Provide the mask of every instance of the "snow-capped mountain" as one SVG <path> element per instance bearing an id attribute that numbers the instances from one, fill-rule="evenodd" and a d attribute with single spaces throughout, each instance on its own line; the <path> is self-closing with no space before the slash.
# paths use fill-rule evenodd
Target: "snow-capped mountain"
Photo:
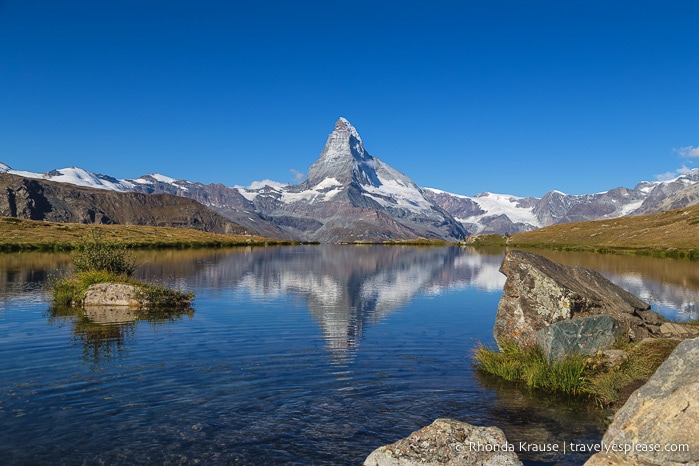
<path id="1" fill-rule="evenodd" d="M 424 189 L 430 199 L 461 222 L 470 234 L 495 233 L 503 234 L 521 232 L 556 224 L 644 214 L 679 208 L 699 203 L 699 169 L 694 169 L 688 173 L 668 181 L 642 182 L 632 189 L 619 187 L 601 193 L 578 195 L 570 195 L 557 191 L 550 191 L 541 198 L 525 198 L 509 195 L 483 193 L 472 197 L 449 193 L 435 189 L 428 188 Z"/>
<path id="2" fill-rule="evenodd" d="M 252 203 L 266 217 L 302 238 L 324 242 L 365 240 L 374 241 L 395 238 L 415 238 L 420 237 L 449 239 L 453 240 L 462 238 L 466 233 L 459 223 L 449 214 L 425 197 L 425 193 L 409 178 L 368 153 L 356 129 L 345 118 L 339 118 L 317 161 L 310 166 L 306 182 L 296 185 L 267 185 L 257 189 L 239 188 L 242 195 Z"/>
<path id="3" fill-rule="evenodd" d="M 117 191 L 129 191 L 133 190 L 134 185 L 126 180 L 120 180 L 106 175 L 98 174 L 76 167 L 72 167 L 60 169 L 55 169 L 45 173 L 37 173 L 25 171 L 14 170 L 7 165 L 0 162 L 0 173 L 6 173 L 21 176 L 27 178 L 42 179 L 52 181 L 67 183 L 80 186 Z"/>
<path id="4" fill-rule="evenodd" d="M 532 230 L 543 226 L 534 213 L 534 208 L 538 200 L 534 198 L 524 198 L 506 194 L 482 193 L 472 197 L 454 194 L 431 188 L 425 188 L 425 192 L 432 201 L 454 216 L 470 234 L 489 233 L 497 233 L 501 234 Z"/>
<path id="5" fill-rule="evenodd" d="M 487 233 L 512 233 L 530 230 L 554 224 L 651 213 L 699 203 L 699 168 L 671 180 L 639 183 L 633 188 L 618 187 L 601 193 L 572 195 L 552 190 L 541 198 L 489 193 L 466 196 L 431 188 L 420 188 L 408 177 L 368 153 L 358 132 L 345 118 L 339 118 L 319 157 L 309 168 L 307 179 L 303 183 L 291 185 L 269 181 L 255 183 L 247 188 L 201 183 L 155 174 L 121 180 L 75 167 L 53 170 L 43 174 L 14 170 L 0 162 L 0 172 L 31 178 L 60 182 L 104 190 L 136 192 L 148 194 L 166 193 L 193 199 L 236 223 L 265 236 L 324 242 L 375 241 L 398 238 L 405 239 L 421 237 L 455 240 L 470 234 Z"/>

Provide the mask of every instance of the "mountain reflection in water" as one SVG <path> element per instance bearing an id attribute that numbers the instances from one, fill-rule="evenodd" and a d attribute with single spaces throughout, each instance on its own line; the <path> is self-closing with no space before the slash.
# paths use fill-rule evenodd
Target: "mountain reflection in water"
<path id="1" fill-rule="evenodd" d="M 323 332 L 328 347 L 337 358 L 344 359 L 358 346 L 364 328 L 405 305 L 420 293 L 439 294 L 449 289 L 473 286 L 488 291 L 501 290 L 506 278 L 498 270 L 503 256 L 472 254 L 455 247 L 390 247 L 374 245 L 360 246 L 306 246 L 241 250 L 207 255 L 191 262 L 194 266 L 189 270 L 179 270 L 180 276 L 172 281 L 177 284 L 186 274 L 188 284 L 213 289 L 243 289 L 253 296 L 261 299 L 285 295 L 300 296 L 305 302 L 309 312 L 317 321 Z M 145 280 L 173 272 L 164 270 L 162 261 L 153 265 L 146 260 L 138 275 Z"/>

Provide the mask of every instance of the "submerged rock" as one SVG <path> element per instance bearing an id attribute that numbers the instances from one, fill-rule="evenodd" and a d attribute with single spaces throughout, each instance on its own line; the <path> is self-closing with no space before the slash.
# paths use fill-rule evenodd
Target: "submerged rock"
<path id="1" fill-rule="evenodd" d="M 609 316 L 617 322 L 627 338 L 632 341 L 639 341 L 644 338 L 661 336 L 660 326 L 669 320 L 650 309 L 648 304 L 609 281 L 597 272 L 587 268 L 566 266 L 549 260 L 539 255 L 527 252 L 512 250 L 507 253 L 500 268 L 501 272 L 507 276 L 503 296 L 499 302 L 494 331 L 496 341 L 510 339 L 522 346 L 535 344 L 537 332 L 558 322 L 586 317 L 604 315 Z"/>
<path id="2" fill-rule="evenodd" d="M 380 447 L 369 455 L 365 461 L 364 466 L 487 466 L 517 466 L 522 464 L 514 452 L 514 445 L 508 442 L 503 432 L 498 427 L 479 427 L 449 419 L 437 419 L 433 423 L 390 445 Z"/>
<path id="3" fill-rule="evenodd" d="M 658 369 L 645 385 L 635 391 L 618 412 L 603 438 L 603 446 L 609 447 L 609 451 L 604 451 L 596 454 L 586 462 L 586 466 L 619 465 L 678 465 L 699 464 L 699 338 L 681 342 L 669 357 Z"/>

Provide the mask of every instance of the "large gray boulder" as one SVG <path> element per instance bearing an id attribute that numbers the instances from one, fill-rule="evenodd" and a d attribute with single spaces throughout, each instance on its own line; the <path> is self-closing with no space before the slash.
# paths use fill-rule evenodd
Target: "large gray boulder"
<path id="1" fill-rule="evenodd" d="M 503 432 L 498 427 L 478 427 L 452 419 L 437 419 L 433 423 L 390 445 L 380 447 L 369 455 L 365 461 L 363 466 L 518 466 L 522 464 L 514 452 L 514 445 L 508 442 Z"/>
<path id="2" fill-rule="evenodd" d="M 522 346 L 535 344 L 537 332 L 558 322 L 598 315 L 607 315 L 618 323 L 624 335 L 631 341 L 639 341 L 645 338 L 664 336 L 659 328 L 669 320 L 650 309 L 649 305 L 611 282 L 595 271 L 584 267 L 568 266 L 553 262 L 539 255 L 511 249 L 505 256 L 500 271 L 507 276 L 503 296 L 499 302 L 494 329 L 495 341 L 510 339 Z"/>
<path id="3" fill-rule="evenodd" d="M 658 369 L 648 382 L 632 394 L 628 400 L 618 412 L 603 438 L 603 446 L 609 447 L 609 451 L 604 451 L 596 454 L 586 462 L 586 466 L 619 465 L 699 465 L 699 339 L 692 339 L 681 342 L 669 357 Z"/>

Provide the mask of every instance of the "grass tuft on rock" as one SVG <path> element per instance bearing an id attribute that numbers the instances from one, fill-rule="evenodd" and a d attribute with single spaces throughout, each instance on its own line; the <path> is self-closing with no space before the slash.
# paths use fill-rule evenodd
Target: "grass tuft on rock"
<path id="1" fill-rule="evenodd" d="M 604 407 L 624 402 L 635 388 L 646 382 L 676 347 L 680 340 L 668 339 L 649 339 L 638 343 L 618 342 L 616 348 L 625 350 L 627 357 L 626 361 L 616 366 L 605 364 L 603 355 L 587 356 L 576 354 L 570 355 L 561 360 L 549 361 L 538 346 L 534 345 L 524 348 L 511 341 L 501 342 L 501 351 L 490 349 L 481 344 L 474 351 L 474 364 L 478 370 L 500 377 L 508 381 L 521 383 L 531 388 L 580 396 L 591 398 Z"/>

